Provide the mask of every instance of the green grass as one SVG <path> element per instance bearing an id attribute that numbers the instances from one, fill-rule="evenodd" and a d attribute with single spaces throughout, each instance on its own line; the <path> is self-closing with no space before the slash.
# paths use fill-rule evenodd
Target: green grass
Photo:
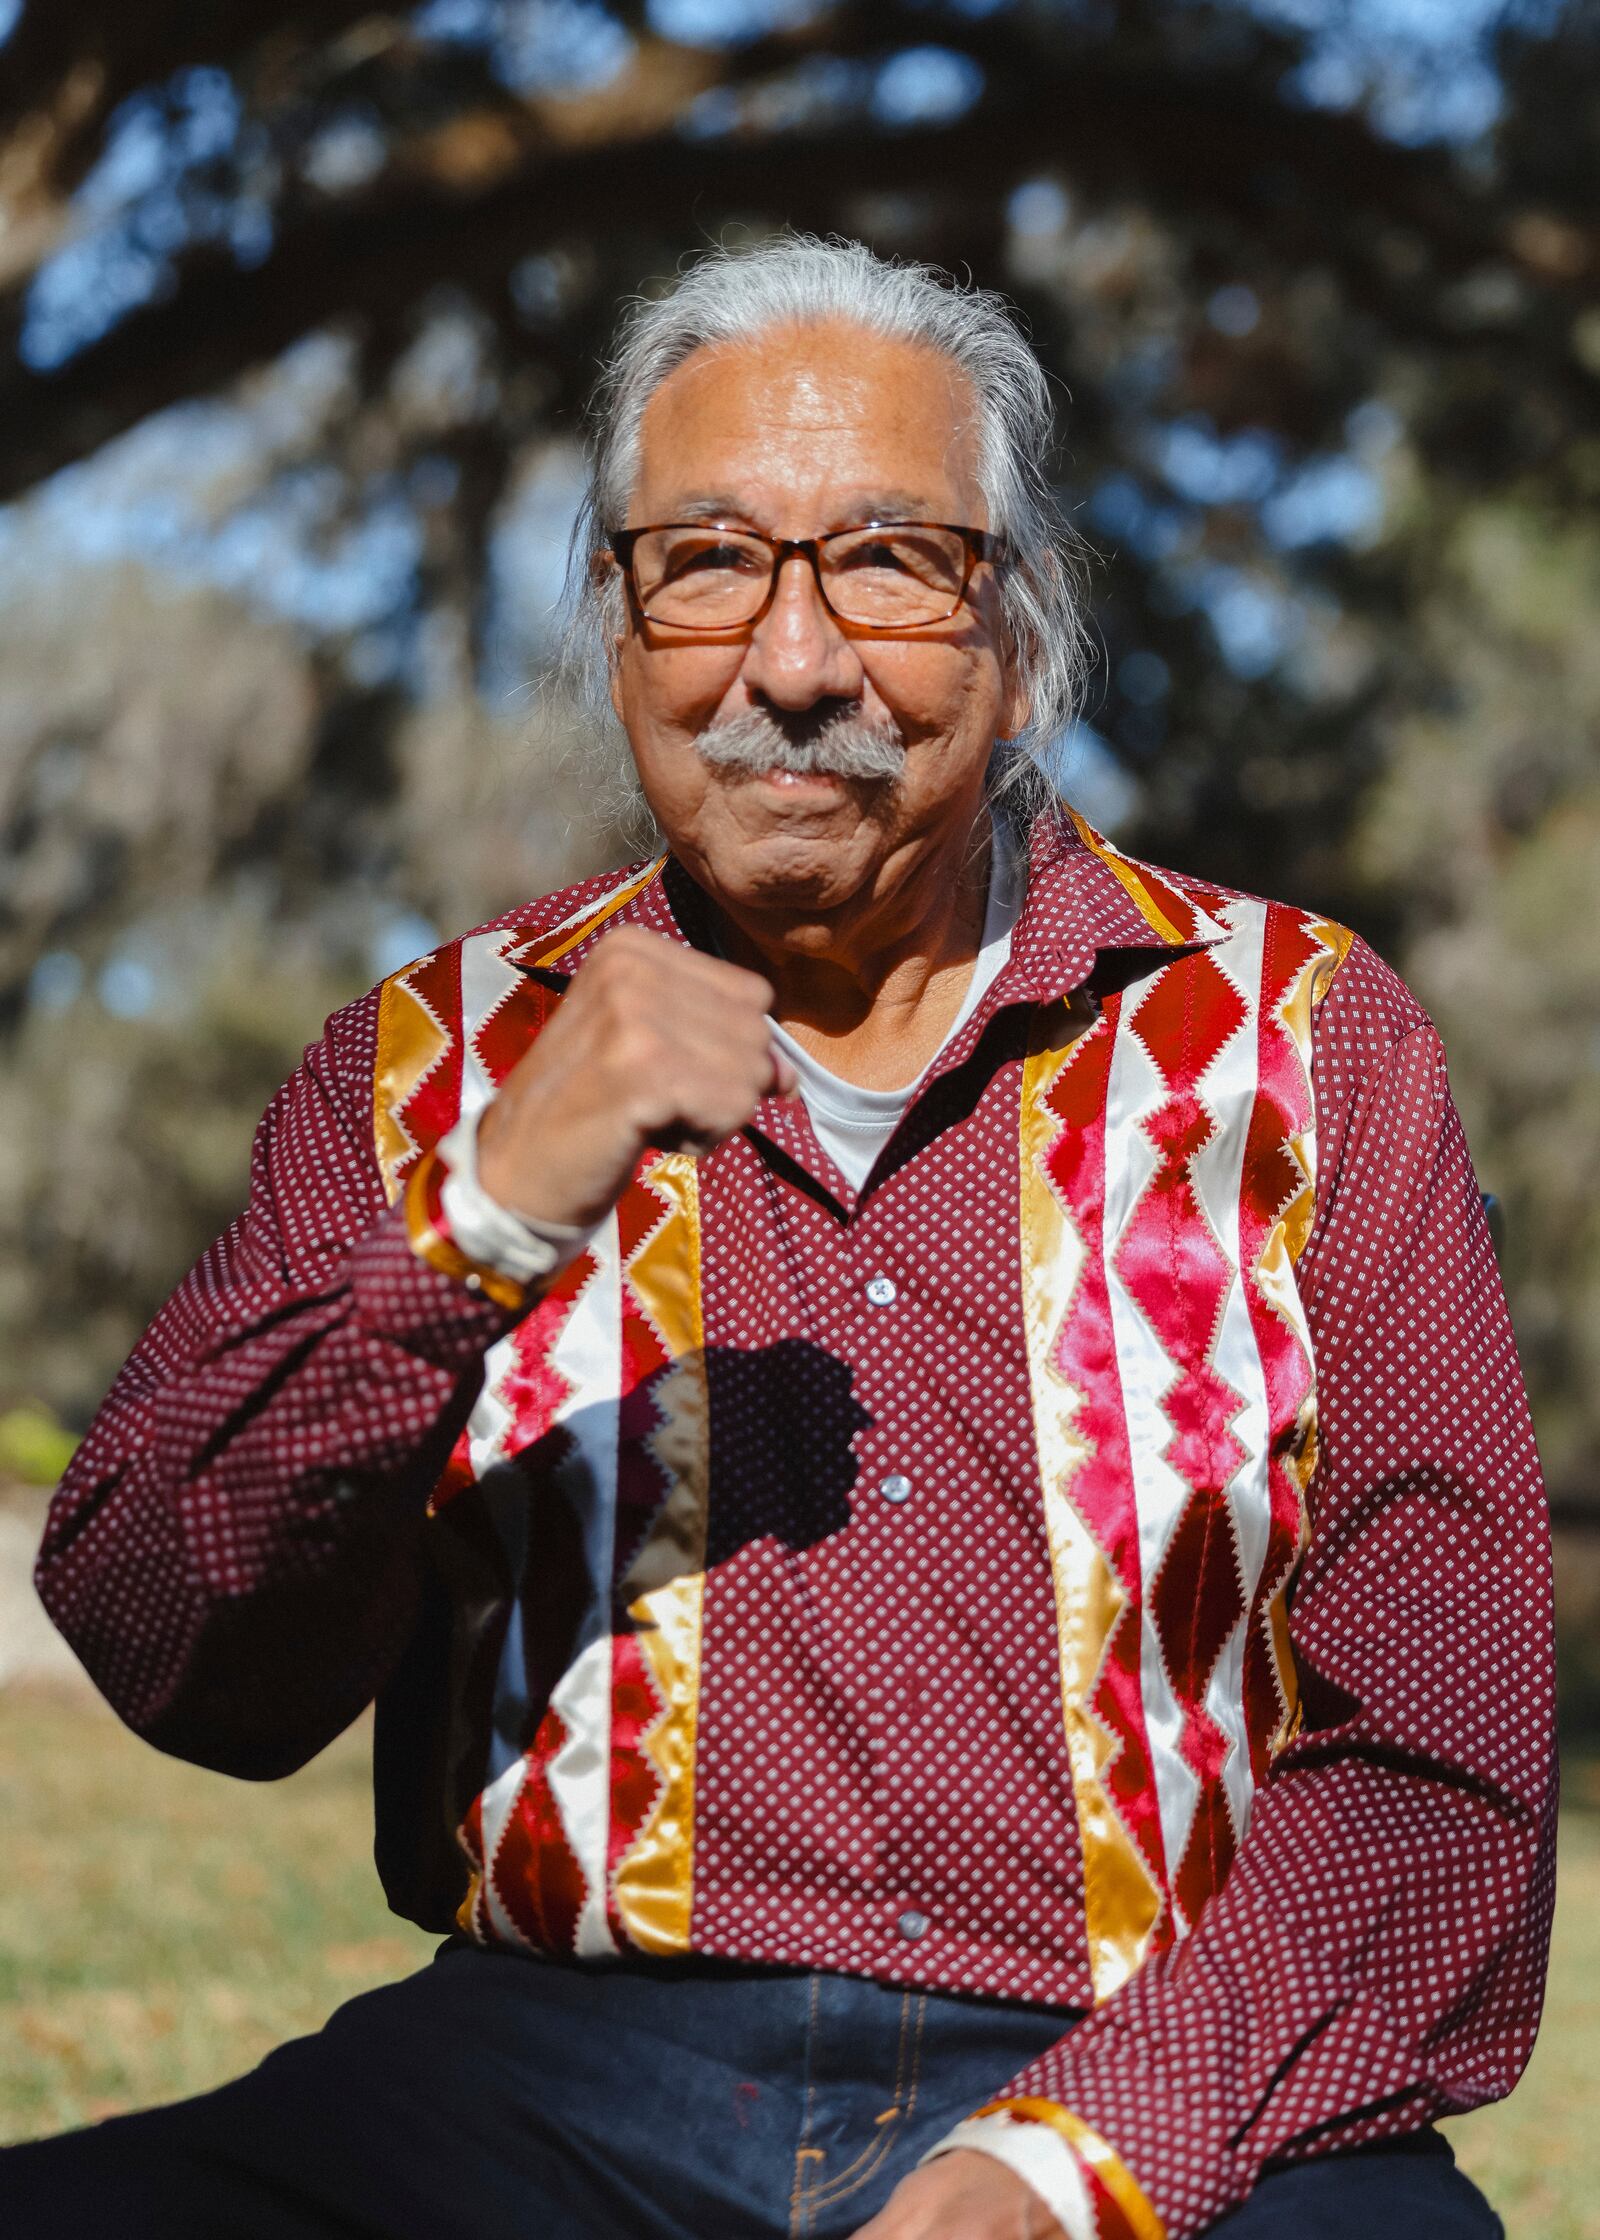
<path id="1" fill-rule="evenodd" d="M 1520 2085 L 1508 2099 L 1446 2125 L 1459 2161 L 1499 2208 L 1511 2240 L 1595 2240 L 1600 2231 L 1600 2128 L 1595 2112 L 1600 2070 L 1600 1794 L 1599 1767 L 1580 1765 L 1570 1769 L 1565 1787 L 1572 1801 L 1560 1824 L 1556 1925 L 1544 2016 L 1534 2055 Z"/>
<path id="2" fill-rule="evenodd" d="M 0 1696 L 0 1828 L 6 1830 L 0 1892 L 0 2140 L 16 2140 L 204 2089 L 248 2067 L 283 2038 L 315 2028 L 341 2000 L 424 1963 L 435 1943 L 387 1914 L 371 1865 L 368 1739 L 363 1723 L 290 1781 L 261 1787 L 233 1782 L 161 1757 L 127 1735 L 93 1699 L 17 1688 Z M 1528 2076 L 1511 2100 L 1449 2126 L 1459 2158 L 1499 2207 L 1513 2240 L 1590 2240 L 1600 2227 L 1600 2128 L 1590 2110 L 1600 2057 L 1600 1800 L 1592 1782 L 1564 1819 L 1556 1948 L 1544 2028 Z"/>
<path id="3" fill-rule="evenodd" d="M 0 2138 L 19 2139 L 204 2089 L 253 2065 L 274 2043 L 317 2027 L 342 1999 L 422 1965 L 437 1943 L 387 1913 L 371 1862 L 368 1734 L 358 1727 L 287 1782 L 265 1786 L 235 1782 L 163 1757 L 134 1739 L 93 1699 L 18 1689 L 0 1696 L 0 1826 L 6 1830 L 0 1892 Z"/>

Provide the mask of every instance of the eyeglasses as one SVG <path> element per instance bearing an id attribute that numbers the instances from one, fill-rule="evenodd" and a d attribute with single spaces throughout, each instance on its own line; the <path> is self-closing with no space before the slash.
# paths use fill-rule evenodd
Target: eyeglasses
<path id="1" fill-rule="evenodd" d="M 644 617 L 669 626 L 711 632 L 749 627 L 764 615 L 775 596 L 779 571 L 792 555 L 801 554 L 811 563 L 823 602 L 837 619 L 856 628 L 890 631 L 921 628 L 955 614 L 978 561 L 999 559 L 1001 540 L 987 532 L 946 523 L 872 522 L 807 539 L 776 539 L 758 532 L 702 523 L 675 523 L 616 531 L 608 540 Z"/>

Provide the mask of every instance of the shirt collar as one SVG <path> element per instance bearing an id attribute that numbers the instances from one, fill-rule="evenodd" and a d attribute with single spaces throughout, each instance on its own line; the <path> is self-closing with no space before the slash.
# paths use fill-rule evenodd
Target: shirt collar
<path id="1" fill-rule="evenodd" d="M 1206 946 L 1223 938 L 1226 930 L 1200 903 L 1191 887 L 1121 852 L 1072 810 L 1037 819 L 1030 836 L 1028 884 L 1007 967 L 992 991 L 998 1002 L 1063 999 L 1091 979 L 1101 953 L 1126 951 L 1163 952 Z"/>
<path id="2" fill-rule="evenodd" d="M 1028 880 L 1007 963 L 958 1034 L 941 1051 L 918 1089 L 919 1098 L 937 1080 L 965 1063 L 998 1012 L 1006 1007 L 1066 1001 L 1092 980 L 1105 954 L 1126 959 L 1118 977 L 1153 967 L 1164 956 L 1222 940 L 1226 929 L 1203 908 L 1193 888 L 1119 851 L 1072 810 L 1037 819 L 1029 838 Z M 718 948 L 712 905 L 681 864 L 669 855 L 598 884 L 563 925 L 517 945 L 509 959 L 562 988 L 608 931 L 628 923 L 713 953 Z M 820 1148 L 802 1100 L 767 1097 L 750 1123 L 792 1166 L 797 1181 L 814 1188 L 818 1182 L 847 1211 L 857 1195 Z"/>
<path id="3" fill-rule="evenodd" d="M 979 1015 L 1005 1002 L 1060 1000 L 1086 984 L 1102 952 L 1184 950 L 1221 940 L 1226 930 L 1201 904 L 1192 886 L 1122 853 L 1071 810 L 1037 819 L 1030 835 L 1027 888 L 1006 963 Z M 564 926 L 520 942 L 511 960 L 561 984 L 571 977 L 609 931 L 628 923 L 710 952 L 717 948 L 712 905 L 681 864 L 669 855 L 631 868 L 595 890 Z"/>

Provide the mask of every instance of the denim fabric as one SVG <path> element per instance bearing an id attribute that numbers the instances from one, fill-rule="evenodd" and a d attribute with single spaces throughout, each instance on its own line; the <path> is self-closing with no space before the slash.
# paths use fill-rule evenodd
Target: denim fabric
<path id="1" fill-rule="evenodd" d="M 845 2240 L 873 2215 L 927 2147 L 1072 2023 L 1072 2014 L 955 1996 L 904 1992 L 854 1978 L 706 1965 L 556 1967 L 451 1944 L 421 1974 L 349 2002 L 318 2034 L 278 2049 L 252 2073 L 206 2096 L 0 2154 L 0 2234 L 20 2240 L 423 2240 Z M 1360 2240 L 1404 2226 L 1408 2240 L 1491 2240 L 1498 2222 L 1434 2136 L 1267 2177 L 1245 2208 L 1213 2229 L 1228 2240 Z"/>

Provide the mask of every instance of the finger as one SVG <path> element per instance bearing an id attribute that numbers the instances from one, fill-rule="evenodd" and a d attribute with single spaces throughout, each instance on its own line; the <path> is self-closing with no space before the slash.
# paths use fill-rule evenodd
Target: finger
<path id="1" fill-rule="evenodd" d="M 705 1095 L 716 1099 L 748 1091 L 753 1102 L 766 1094 L 792 1094 L 793 1070 L 772 1041 L 769 1025 L 764 1021 L 700 1017 L 658 1022 L 655 1037 L 659 1056 L 647 1073 L 648 1089 L 661 1096 L 688 1098 L 690 1111 Z M 780 1065 L 786 1068 L 791 1087 L 776 1088 Z"/>
<path id="2" fill-rule="evenodd" d="M 656 990 L 681 995 L 685 1000 L 725 1007 L 734 1011 L 760 1013 L 769 1009 L 775 995 L 771 984 L 764 976 L 722 959 L 663 943 L 666 953 L 645 960 Z"/>
<path id="3" fill-rule="evenodd" d="M 673 976 L 643 976 L 629 983 L 618 980 L 595 992 L 594 1000 L 578 1008 L 575 989 L 571 1033 L 573 1043 L 595 1040 L 615 1052 L 644 1042 L 654 1045 L 658 1053 L 764 1051 L 770 1035 L 770 1020 L 758 1003 L 730 1000 L 720 981 L 688 986 Z"/>
<path id="4" fill-rule="evenodd" d="M 659 1149 L 668 1154 L 686 1157 L 695 1161 L 702 1160 L 718 1149 L 724 1138 L 712 1138 L 681 1132 L 666 1131 Z"/>
<path id="5" fill-rule="evenodd" d="M 760 973 L 641 928 L 624 927 L 601 939 L 575 980 L 610 948 L 613 956 L 628 955 L 654 973 L 700 992 L 710 989 L 719 990 L 728 1001 L 760 1010 L 769 1008 L 775 994 L 769 981 Z"/>
<path id="6" fill-rule="evenodd" d="M 737 1132 L 753 1117 L 765 1088 L 765 1078 L 751 1070 L 724 1080 L 692 1079 L 675 1088 L 669 1083 L 661 1083 L 634 1107 L 634 1124 L 651 1142 L 664 1143 L 669 1136 L 685 1144 L 696 1143 L 707 1151 Z"/>
<path id="7" fill-rule="evenodd" d="M 698 1159 L 706 1157 L 737 1134 L 748 1122 L 739 1120 L 724 1126 L 674 1119 L 648 1130 L 651 1143 L 660 1150 L 676 1152 Z"/>
<path id="8" fill-rule="evenodd" d="M 690 1088 L 724 1077 L 731 1081 L 749 1081 L 755 1096 L 791 1097 L 799 1092 L 799 1075 L 791 1059 L 770 1035 L 770 1022 L 763 1018 L 759 1022 L 701 1021 L 685 1024 L 684 1036 L 675 1049 L 672 1076 Z"/>

